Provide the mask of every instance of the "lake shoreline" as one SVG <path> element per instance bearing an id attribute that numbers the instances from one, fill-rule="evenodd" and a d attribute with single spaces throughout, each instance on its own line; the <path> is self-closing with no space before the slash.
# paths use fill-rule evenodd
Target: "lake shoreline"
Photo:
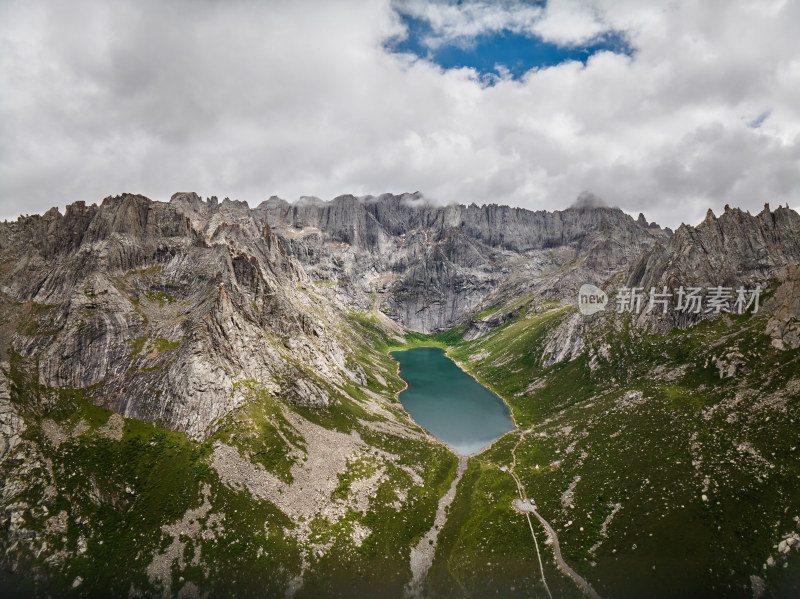
<path id="1" fill-rule="evenodd" d="M 404 387 L 396 395 L 398 401 L 414 423 L 456 456 L 470 458 L 486 452 L 500 439 L 519 430 L 513 411 L 506 400 L 448 354 L 447 348 L 433 344 L 391 348 L 387 352 L 397 363 L 397 375 L 404 383 Z M 474 450 L 470 447 L 470 443 L 486 443 Z M 423 350 L 439 350 L 430 354 Z M 474 441 L 470 441 L 470 434 L 475 435 Z M 405 360 L 396 354 L 405 354 Z M 413 388 L 414 395 L 407 394 Z M 451 392 L 459 396 L 457 401 Z"/>

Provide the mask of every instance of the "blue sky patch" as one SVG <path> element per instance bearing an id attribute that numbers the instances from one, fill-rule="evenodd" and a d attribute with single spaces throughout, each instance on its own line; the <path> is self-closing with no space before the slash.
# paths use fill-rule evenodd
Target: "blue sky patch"
<path id="1" fill-rule="evenodd" d="M 447 41 L 435 48 L 428 47 L 425 40 L 436 35 L 427 20 L 412 17 L 401 12 L 399 16 L 408 29 L 408 36 L 402 40 L 390 40 L 385 44 L 388 51 L 396 53 L 409 53 L 434 63 L 445 69 L 471 67 L 490 81 L 492 76 L 501 75 L 505 69 L 516 80 L 532 69 L 549 67 L 568 61 L 579 61 L 585 64 L 592 55 L 601 51 L 609 51 L 630 56 L 633 50 L 622 33 L 610 31 L 596 38 L 584 46 L 568 47 L 546 42 L 534 35 L 514 32 L 507 30 L 482 34 L 468 40 Z"/>
<path id="2" fill-rule="evenodd" d="M 771 110 L 767 110 L 750 122 L 748 123 L 748 127 L 754 129 L 758 129 L 771 114 Z"/>

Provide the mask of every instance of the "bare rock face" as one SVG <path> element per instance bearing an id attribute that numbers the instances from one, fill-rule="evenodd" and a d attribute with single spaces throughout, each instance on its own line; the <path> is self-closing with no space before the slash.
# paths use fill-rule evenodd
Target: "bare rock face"
<path id="1" fill-rule="evenodd" d="M 291 254 L 300 261 L 311 278 L 335 282 L 350 305 L 364 309 L 370 306 L 369 294 L 378 295 L 381 310 L 407 328 L 423 332 L 446 330 L 470 317 L 483 302 L 510 281 L 521 282 L 527 291 L 557 297 L 576 289 L 584 282 L 599 282 L 626 265 L 658 240 L 666 240 L 669 234 L 657 226 L 638 223 L 617 208 L 584 206 L 550 213 L 495 205 L 465 205 L 433 206 L 418 194 L 386 195 L 375 197 L 342 196 L 329 202 L 310 199 L 291 204 L 274 196 L 251 212 L 264 218 Z"/>
<path id="2" fill-rule="evenodd" d="M 552 213 L 497 206 L 433 206 L 417 194 L 360 198 L 345 195 L 327 203 L 308 197 L 292 205 L 275 197 L 252 209 L 244 202 L 201 198 L 193 193 L 176 193 L 167 205 L 131 193 L 107 198 L 99 205 L 71 204 L 63 215 L 57 210 L 0 225 L 0 331 L 0 357 L 13 357 L 43 389 L 82 389 L 96 402 L 124 415 L 161 424 L 199 438 L 209 435 L 224 417 L 243 402 L 235 382 L 256 379 L 270 393 L 285 400 L 324 409 L 331 403 L 330 385 L 364 380 L 348 368 L 352 336 L 347 309 L 382 312 L 407 328 L 427 332 L 443 330 L 468 319 L 492 296 L 535 294 L 558 298 L 587 280 L 597 283 L 626 265 L 643 250 L 669 235 L 659 228 L 638 223 L 618 209 L 585 206 Z M 574 327 L 563 332 L 575 348 L 580 342 Z M 489 321 L 483 328 L 493 328 L 503 321 Z M 553 347 L 554 359 L 563 359 L 562 353 Z"/>
<path id="3" fill-rule="evenodd" d="M 195 194 L 179 194 L 172 205 L 153 202 L 141 196 L 127 194 L 104 200 L 100 206 L 70 205 L 63 216 L 55 210 L 0 226 L 0 298 L 9 321 L 17 325 L 0 339 L 0 354 L 19 356 L 43 387 L 89 389 L 93 400 L 124 415 L 159 423 L 200 438 L 212 431 L 216 423 L 240 403 L 235 380 L 258 379 L 272 392 L 291 401 L 325 408 L 330 397 L 312 381 L 317 375 L 335 383 L 348 377 L 346 350 L 339 338 L 348 330 L 338 306 L 315 298 L 301 265 L 289 255 L 264 222 L 254 218 L 245 204 L 232 202 L 202 202 Z"/>
<path id="4" fill-rule="evenodd" d="M 776 291 L 773 299 L 774 313 L 767 324 L 766 333 L 772 337 L 772 345 L 779 349 L 797 349 L 800 345 L 800 269 L 796 264 L 792 264 L 779 274 L 780 285 Z"/>
<path id="5" fill-rule="evenodd" d="M 643 254 L 630 269 L 627 282 L 629 286 L 656 287 L 663 285 L 671 287 L 691 283 L 703 286 L 724 285 L 729 286 L 763 280 L 773 276 L 788 264 L 800 262 L 800 215 L 789 208 L 780 207 L 771 212 L 767 204 L 763 211 L 755 216 L 739 209 L 728 209 L 718 218 L 709 210 L 705 220 L 696 227 L 682 225 L 667 242 L 654 245 L 650 251 Z"/>
<path id="6" fill-rule="evenodd" d="M 567 360 L 571 360 L 580 355 L 585 348 L 585 344 L 582 315 L 575 313 L 561 323 L 549 334 L 542 352 L 542 364 L 547 365 Z"/>
<path id="7" fill-rule="evenodd" d="M 660 292 L 665 287 L 673 291 L 682 286 L 692 286 L 706 289 L 718 286 L 729 287 L 735 290 L 742 285 L 749 290 L 759 285 L 763 286 L 788 266 L 800 263 L 800 214 L 788 208 L 780 207 L 772 212 L 766 204 L 764 210 L 756 215 L 728 206 L 723 214 L 717 218 L 710 209 L 704 221 L 696 227 L 682 225 L 667 242 L 659 242 L 630 264 L 620 283 L 627 287 L 641 287 L 646 291 L 653 287 Z M 642 314 L 637 318 L 640 324 L 654 324 L 657 328 L 688 327 L 708 315 L 684 313 L 670 310 L 664 317 Z M 790 313 L 793 308 L 787 304 L 785 312 Z M 790 302 L 788 290 L 785 302 Z"/>
<path id="8" fill-rule="evenodd" d="M 8 363 L 0 363 L 0 459 L 4 458 L 8 453 L 14 450 L 21 441 L 21 435 L 27 429 L 23 419 L 17 412 L 11 400 L 11 392 L 9 382 L 7 377 L 8 367 Z"/>
<path id="9" fill-rule="evenodd" d="M 348 368 L 351 332 L 347 310 L 385 314 L 408 329 L 434 333 L 464 322 L 468 338 L 476 338 L 513 317 L 521 305 L 511 298 L 537 297 L 543 301 L 570 298 L 582 284 L 624 280 L 630 285 L 729 284 L 761 280 L 800 260 L 800 215 L 783 208 L 755 216 L 729 209 L 718 219 L 711 214 L 698 228 L 683 226 L 673 235 L 640 217 L 638 222 L 618 209 L 586 205 L 557 212 L 536 212 L 501 206 L 433 206 L 417 194 L 360 198 L 345 195 L 327 203 L 310 197 L 292 204 L 274 197 L 252 209 L 244 202 L 201 198 L 193 193 L 176 193 L 167 205 L 129 194 L 105 199 L 100 206 L 75 203 L 62 215 L 56 210 L 0 225 L 0 307 L 0 356 L 19 358 L 41 387 L 87 389 L 94 401 L 125 415 L 166 425 L 199 438 L 209 434 L 228 413 L 242 403 L 235 381 L 258 380 L 267 391 L 285 400 L 325 409 L 332 400 L 329 386 L 363 379 Z M 774 302 L 780 305 L 768 328 L 778 346 L 798 346 L 796 271 L 790 270 Z M 570 359 L 583 350 L 582 320 L 570 317 L 553 333 L 545 350 L 546 363 Z M 482 318 L 474 315 L 498 300 L 507 307 Z"/>

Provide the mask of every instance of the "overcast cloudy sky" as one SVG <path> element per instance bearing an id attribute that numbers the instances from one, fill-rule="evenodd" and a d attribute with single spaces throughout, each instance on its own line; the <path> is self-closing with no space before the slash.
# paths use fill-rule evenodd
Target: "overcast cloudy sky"
<path id="1" fill-rule="evenodd" d="M 343 194 L 419 191 L 437 202 L 504 203 L 538 209 L 564 209 L 585 189 L 626 210 L 670 226 L 701 221 L 708 206 L 719 212 L 725 203 L 757 211 L 764 203 L 800 205 L 800 2 L 793 0 L 713 0 L 693 1 L 589 0 L 428 2 L 423 0 L 179 1 L 151 0 L 110 1 L 0 0 L 0 219 L 79 201 L 98 202 L 105 196 L 134 191 L 164 201 L 176 190 L 241 199 L 254 205 L 274 194 L 292 200 L 307 194 L 327 199 Z"/>

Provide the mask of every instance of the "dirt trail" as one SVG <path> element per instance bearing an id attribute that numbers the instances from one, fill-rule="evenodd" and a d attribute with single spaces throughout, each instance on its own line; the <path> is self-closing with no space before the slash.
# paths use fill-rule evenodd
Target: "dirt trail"
<path id="1" fill-rule="evenodd" d="M 522 502 L 527 502 L 529 506 L 525 511 L 538 556 L 542 580 L 548 595 L 552 599 L 552 595 L 546 583 L 541 556 L 530 518 L 530 513 L 533 513 L 545 529 L 553 544 L 553 549 L 556 562 L 560 570 L 572 579 L 585 595 L 591 599 L 601 599 L 591 585 L 571 568 L 565 561 L 561 553 L 557 533 L 547 520 L 537 511 L 533 500 L 529 501 L 525 489 L 514 470 L 516 466 L 516 450 L 524 437 L 524 432 L 512 451 L 513 461 L 509 472 L 514 479 Z"/>

